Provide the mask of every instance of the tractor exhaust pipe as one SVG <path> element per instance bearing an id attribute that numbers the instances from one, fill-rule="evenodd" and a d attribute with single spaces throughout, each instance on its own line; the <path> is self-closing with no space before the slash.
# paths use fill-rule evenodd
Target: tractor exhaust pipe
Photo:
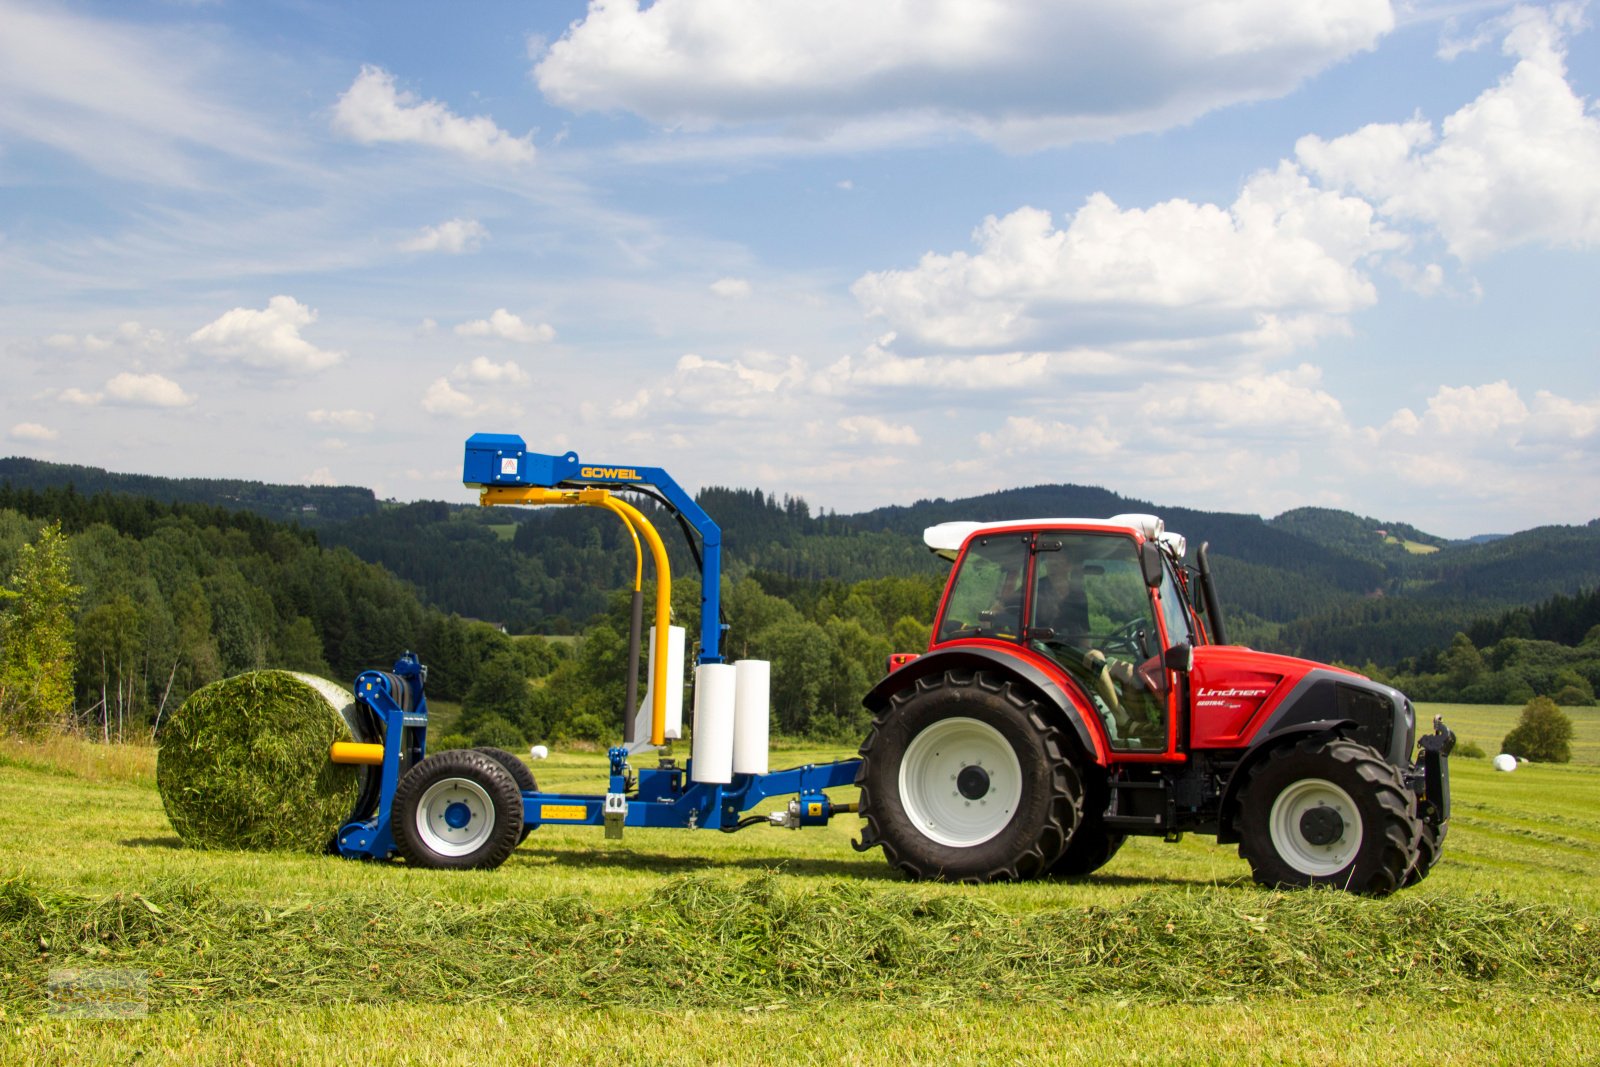
<path id="1" fill-rule="evenodd" d="M 1196 553 L 1196 563 L 1210 636 L 1214 644 L 1225 645 L 1229 643 L 1227 639 L 1214 579 L 1209 565 L 1208 542 L 1202 542 Z"/>

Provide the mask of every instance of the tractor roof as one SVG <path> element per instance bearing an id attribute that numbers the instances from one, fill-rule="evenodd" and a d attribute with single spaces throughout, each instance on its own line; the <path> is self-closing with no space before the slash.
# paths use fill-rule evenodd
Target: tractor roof
<path id="1" fill-rule="evenodd" d="M 1145 538 L 1160 541 L 1176 559 L 1182 559 L 1186 548 L 1185 538 L 1178 534 L 1166 532 L 1161 518 L 1146 514 L 1122 514 L 1106 519 L 1074 518 L 1039 518 L 1017 519 L 989 522 L 957 521 L 943 523 L 924 529 L 924 541 L 934 553 L 947 560 L 954 560 L 961 547 L 969 537 L 978 532 L 1019 527 L 1052 527 L 1073 526 L 1135 532 Z"/>

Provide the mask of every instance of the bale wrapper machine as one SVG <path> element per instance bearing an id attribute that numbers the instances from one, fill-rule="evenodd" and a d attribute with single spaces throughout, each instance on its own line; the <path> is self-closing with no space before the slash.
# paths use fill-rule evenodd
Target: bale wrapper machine
<path id="1" fill-rule="evenodd" d="M 768 767 L 769 664 L 761 660 L 726 661 L 722 651 L 725 631 L 720 607 L 721 533 L 716 523 L 664 469 L 649 466 L 584 463 L 574 451 L 557 456 L 530 452 L 519 435 L 476 434 L 466 442 L 462 481 L 479 492 L 482 506 L 585 506 L 609 511 L 625 524 L 636 551 L 628 663 L 638 664 L 643 647 L 644 557 L 652 557 L 655 584 L 646 691 L 641 703 L 634 668 L 626 682 L 624 743 L 609 749 L 609 783 L 603 795 L 540 792 L 533 775 L 517 756 L 495 749 L 449 750 L 427 757 L 426 669 L 408 652 L 390 672 L 366 671 L 356 681 L 355 698 L 367 708 L 384 741 L 337 745 L 333 762 L 367 764 L 380 782 L 375 812 L 344 825 L 334 843 L 340 855 L 386 859 L 397 853 L 419 866 L 447 868 L 497 867 L 532 830 L 544 824 L 602 826 L 607 837 L 620 838 L 626 826 L 734 831 L 760 823 L 795 828 L 826 825 L 835 813 L 854 811 L 856 805 L 834 803 L 824 791 L 853 784 L 861 761 L 852 759 L 771 771 Z M 633 758 L 665 751 L 682 735 L 685 629 L 671 623 L 671 570 L 664 544 L 648 517 L 621 494 L 647 497 L 669 510 L 683 530 L 699 568 L 702 590 L 690 759 L 682 763 L 662 753 L 655 766 L 633 768 Z M 754 808 L 781 796 L 791 798 L 784 807 L 764 815 L 750 815 Z"/>

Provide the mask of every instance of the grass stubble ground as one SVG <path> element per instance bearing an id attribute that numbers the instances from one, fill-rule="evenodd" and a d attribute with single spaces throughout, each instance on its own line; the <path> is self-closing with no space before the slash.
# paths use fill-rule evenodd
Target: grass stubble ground
<path id="1" fill-rule="evenodd" d="M 0 749 L 0 1063 L 256 1063 L 706 1062 L 1369 1063 L 1583 1063 L 1600 1057 L 1600 713 L 1576 708 L 1576 762 L 1495 774 L 1483 760 L 1454 760 L 1455 810 L 1444 863 L 1422 885 L 1384 900 L 1259 889 L 1234 851 L 1195 837 L 1174 845 L 1135 839 L 1100 873 L 1082 882 L 973 887 L 905 884 L 874 853 L 853 852 L 854 821 L 798 832 L 757 827 L 736 835 L 630 830 L 624 842 L 605 842 L 596 830 L 538 830 L 499 871 L 448 873 L 289 854 L 196 851 L 182 847 L 162 814 L 150 750 L 58 741 Z M 129 970 L 142 976 L 149 1015 L 137 1019 L 78 1020 L 48 1015 L 48 977 L 66 967 Z M 560 752 L 535 768 L 545 788 L 595 791 L 603 781 L 603 755 Z M 1438 706 L 1460 734 L 1495 752 L 1517 709 Z M 849 754 L 796 747 L 774 755 L 779 766 Z"/>

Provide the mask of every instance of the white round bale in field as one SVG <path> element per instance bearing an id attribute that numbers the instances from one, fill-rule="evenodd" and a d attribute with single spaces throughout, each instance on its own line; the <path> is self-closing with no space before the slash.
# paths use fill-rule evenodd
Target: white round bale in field
<path id="1" fill-rule="evenodd" d="M 1511 772 L 1516 770 L 1518 763 L 1516 756 L 1506 753 L 1501 753 L 1495 757 L 1492 763 L 1495 770 L 1503 772 Z"/>

